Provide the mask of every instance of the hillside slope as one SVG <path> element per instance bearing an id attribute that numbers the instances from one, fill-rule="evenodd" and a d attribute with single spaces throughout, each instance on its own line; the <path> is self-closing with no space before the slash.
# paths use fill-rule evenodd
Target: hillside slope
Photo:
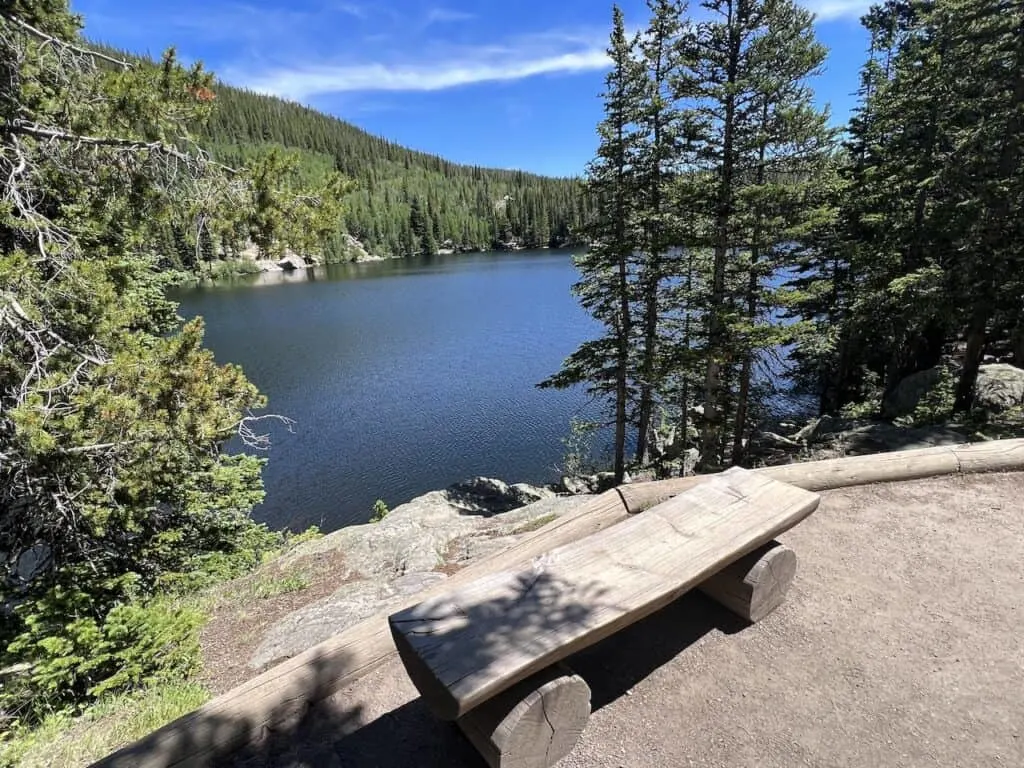
<path id="1" fill-rule="evenodd" d="M 303 151 L 312 166 L 332 166 L 356 182 L 356 189 L 346 196 L 344 217 L 338 228 L 356 237 L 375 255 L 403 256 L 439 248 L 484 249 L 514 245 L 531 247 L 558 246 L 568 243 L 586 208 L 577 179 L 554 179 L 521 172 L 460 165 L 429 154 L 410 150 L 364 131 L 348 123 L 299 104 L 221 84 L 216 89 L 217 107 L 209 123 L 198 132 L 214 153 L 226 161 L 237 161 L 270 144 Z M 345 254 L 327 252 L 328 258 L 343 259 Z"/>

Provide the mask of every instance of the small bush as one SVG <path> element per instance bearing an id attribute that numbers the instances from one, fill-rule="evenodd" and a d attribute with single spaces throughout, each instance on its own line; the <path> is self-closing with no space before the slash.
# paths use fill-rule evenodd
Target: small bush
<path id="1" fill-rule="evenodd" d="M 938 380 L 921 398 L 909 418 L 910 424 L 918 426 L 946 423 L 952 414 L 955 400 L 955 391 L 957 378 L 954 372 L 948 367 L 943 367 L 940 371 Z"/>
<path id="2" fill-rule="evenodd" d="M 564 448 L 562 474 L 572 477 L 584 475 L 595 468 L 592 443 L 594 436 L 601 424 L 573 417 L 570 421 L 569 433 L 562 441 Z"/>
<path id="3" fill-rule="evenodd" d="M 33 719 L 45 713 L 64 709 L 69 700 L 90 701 L 109 693 L 187 678 L 200 664 L 199 631 L 207 618 L 202 611 L 179 600 L 160 598 L 146 601 L 132 600 L 115 605 L 105 617 L 97 618 L 82 608 L 89 597 L 83 594 L 66 594 L 55 588 L 46 599 L 33 604 L 33 611 L 24 617 L 26 629 L 8 646 L 7 655 L 31 660 L 31 672 L 0 691 L 0 707 L 19 718 Z"/>
<path id="4" fill-rule="evenodd" d="M 377 499 L 374 504 L 371 516 L 369 520 L 370 523 L 376 523 L 380 522 L 388 515 L 390 510 L 385 502 L 381 499 Z"/>

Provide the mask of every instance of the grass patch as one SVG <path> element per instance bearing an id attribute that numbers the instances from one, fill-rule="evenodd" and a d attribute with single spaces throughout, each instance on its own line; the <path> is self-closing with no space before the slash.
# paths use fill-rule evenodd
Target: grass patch
<path id="1" fill-rule="evenodd" d="M 309 587 L 311 582 L 307 574 L 301 571 L 294 571 L 289 573 L 272 573 L 253 582 L 252 593 L 256 599 L 266 599 L 303 590 Z"/>
<path id="2" fill-rule="evenodd" d="M 84 766 L 96 761 L 123 745 L 135 741 L 171 721 L 197 708 L 210 699 L 210 693 L 201 685 L 186 682 L 157 685 L 140 692 L 102 698 L 78 718 L 59 713 L 45 718 L 40 725 L 30 730 L 17 729 L 6 734 L 0 734 L 0 768 L 40 768 L 47 766 Z"/>
<path id="3" fill-rule="evenodd" d="M 529 521 L 516 528 L 511 532 L 513 535 L 536 531 L 556 519 L 558 515 L 550 513 Z"/>

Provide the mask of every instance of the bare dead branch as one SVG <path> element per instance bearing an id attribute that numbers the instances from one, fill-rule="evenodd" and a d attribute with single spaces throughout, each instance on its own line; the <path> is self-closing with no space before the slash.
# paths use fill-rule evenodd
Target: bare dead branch
<path id="1" fill-rule="evenodd" d="M 77 134 L 16 119 L 11 123 L 9 128 L 12 132 L 41 139 L 66 141 L 78 145 L 116 147 L 131 150 L 138 150 L 162 153 L 184 162 L 191 163 L 207 160 L 206 153 L 199 149 L 195 155 L 182 152 L 170 145 L 157 141 L 150 142 L 114 137 L 99 137 Z"/>
<path id="2" fill-rule="evenodd" d="M 274 414 L 260 416 L 247 416 L 240 421 L 237 426 L 237 434 L 245 446 L 257 450 L 269 450 L 271 443 L 269 433 L 258 433 L 252 426 L 266 420 L 273 420 L 285 425 L 289 432 L 293 434 L 295 421 L 287 417 Z"/>
<path id="3" fill-rule="evenodd" d="M 129 62 L 112 57 L 96 51 L 78 46 L 47 34 L 18 18 L 7 14 L 0 14 L 0 18 L 18 27 L 35 38 L 48 44 L 57 46 L 84 56 L 109 62 L 127 70 L 133 68 Z"/>

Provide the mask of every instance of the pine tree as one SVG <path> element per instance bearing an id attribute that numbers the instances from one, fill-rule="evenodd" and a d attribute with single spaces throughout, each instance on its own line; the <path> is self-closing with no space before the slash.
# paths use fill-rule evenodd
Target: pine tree
<path id="1" fill-rule="evenodd" d="M 1024 98 L 1021 3 L 895 0 L 872 10 L 864 19 L 873 43 L 862 77 L 861 105 L 850 126 L 846 185 L 840 200 L 839 229 L 829 238 L 818 264 L 832 265 L 820 277 L 832 279 L 832 288 L 815 292 L 832 298 L 827 312 L 835 329 L 833 349 L 822 359 L 834 369 L 822 388 L 822 410 L 829 411 L 851 402 L 878 401 L 908 374 L 942 363 L 945 350 L 962 342 L 963 355 L 954 407 L 969 409 L 982 353 L 992 335 L 1011 336 L 1020 324 L 1021 160 L 1021 108 Z"/>
<path id="2" fill-rule="evenodd" d="M 633 334 L 632 300 L 635 294 L 635 261 L 637 192 L 635 166 L 637 149 L 636 112 L 644 82 L 642 69 L 634 57 L 636 41 L 628 39 L 621 10 L 616 5 L 613 9 L 613 27 L 608 51 L 613 67 L 606 79 L 604 98 L 605 116 L 597 129 L 601 140 L 595 159 L 588 166 L 586 188 L 596 207 L 593 216 L 586 224 L 585 231 L 593 246 L 575 260 L 582 277 L 574 289 L 582 305 L 605 327 L 605 335 L 599 339 L 585 342 L 568 358 L 559 372 L 539 386 L 563 388 L 585 382 L 589 392 L 611 400 L 614 424 L 614 473 L 617 484 L 624 479 L 629 403 L 633 396 L 635 374 L 630 347 Z"/>
<path id="3" fill-rule="evenodd" d="M 637 104 L 637 129 L 640 139 L 636 161 L 637 184 L 641 226 L 637 249 L 642 256 L 638 274 L 641 308 L 639 313 L 641 330 L 635 345 L 640 352 L 636 461 L 642 465 L 648 458 L 648 442 L 656 400 L 663 378 L 660 362 L 659 327 L 662 314 L 662 284 L 670 272 L 669 255 L 679 241 L 678 215 L 672 209 L 672 189 L 680 168 L 681 144 L 688 139 L 678 104 L 677 80 L 684 66 L 681 33 L 687 5 L 673 0 L 647 0 L 651 18 L 638 46 L 638 59 L 645 72 L 645 82 Z"/>
<path id="4" fill-rule="evenodd" d="M 732 458 L 739 459 L 749 419 L 753 366 L 759 352 L 780 342 L 778 331 L 764 321 L 775 303 L 765 289 L 768 280 L 792 262 L 792 243 L 820 213 L 809 192 L 831 144 L 825 115 L 814 108 L 807 82 L 825 58 L 825 50 L 814 41 L 811 15 L 788 0 L 710 0 L 704 4 L 712 19 L 689 27 L 683 40 L 691 66 L 677 83 L 697 130 L 681 194 L 690 213 L 706 223 L 692 230 L 689 246 L 710 251 L 705 330 L 701 463 L 706 468 L 718 468 L 724 463 L 731 418 Z"/>
<path id="5" fill-rule="evenodd" d="M 0 17 L 0 197 L 0 327 L 0 603 L 6 612 L 0 630 L 0 667 L 23 661 L 32 666 L 23 690 L 0 690 L 0 710 L 41 713 L 115 689 L 135 687 L 159 674 L 179 674 L 173 646 L 132 648 L 153 639 L 139 616 L 140 602 L 213 555 L 228 560 L 270 535 L 247 516 L 263 496 L 258 456 L 225 453 L 227 442 L 239 435 L 257 448 L 265 444 L 248 413 L 265 402 L 236 366 L 219 366 L 202 344 L 203 322 L 181 323 L 166 293 L 159 252 L 178 234 L 193 249 L 205 223 L 221 218 L 227 230 L 253 215 L 256 194 L 250 177 L 211 162 L 190 137 L 189 126 L 210 114 L 213 78 L 199 66 L 183 69 L 170 51 L 159 65 L 130 62 L 87 50 L 65 1 L 44 3 L 6 3 Z M 34 562 L 34 572 L 26 575 L 18 563 Z"/>

